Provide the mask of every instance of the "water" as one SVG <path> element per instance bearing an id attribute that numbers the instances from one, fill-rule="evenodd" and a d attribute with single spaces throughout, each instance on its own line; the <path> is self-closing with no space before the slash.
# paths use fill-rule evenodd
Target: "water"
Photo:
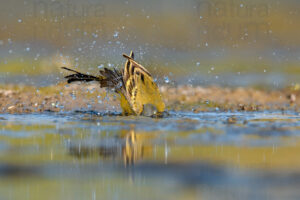
<path id="1" fill-rule="evenodd" d="M 251 112 L 235 113 L 209 112 L 196 114 L 183 112 L 176 113 L 172 112 L 167 117 L 160 119 L 141 117 L 123 117 L 115 113 L 78 112 L 17 115 L 1 114 L 0 120 L 0 199 L 184 199 L 298 199 L 300 195 L 299 189 L 300 183 L 300 162 L 299 158 L 300 146 L 300 114 L 291 112 L 287 113 L 275 112 Z"/>

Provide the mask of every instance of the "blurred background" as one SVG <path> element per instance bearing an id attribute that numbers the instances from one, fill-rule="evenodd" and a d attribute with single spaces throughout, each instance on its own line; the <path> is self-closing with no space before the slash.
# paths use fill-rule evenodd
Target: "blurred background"
<path id="1" fill-rule="evenodd" d="M 300 36 L 300 1 L 294 0 L 101 0 L 1 0 L 0 12 L 0 199 L 26 199 L 30 200 L 51 199 L 185 199 L 299 199 L 300 178 L 300 106 Z M 169 112 L 163 119 L 119 116 L 119 103 L 116 95 L 105 92 L 96 85 L 66 85 L 63 76 L 68 73 L 61 70 L 62 65 L 95 75 L 103 67 L 122 68 L 125 62 L 122 53 L 129 53 L 133 49 L 136 60 L 147 68 L 160 84 L 180 87 L 160 87 Z M 220 86 L 221 87 L 193 88 L 180 85 Z M 246 87 L 268 89 L 267 92 Z"/>
<path id="2" fill-rule="evenodd" d="M 235 86 L 253 86 L 275 88 L 280 88 L 296 84 L 300 73 L 300 41 L 299 2 L 294 0 L 190 0 L 183 1 L 177 0 L 146 1 L 128 0 L 91 0 L 87 1 L 71 0 L 13 0 L 2 1 L 0 9 L 0 83 L 32 84 L 39 86 L 50 85 L 62 81 L 61 66 L 71 67 L 92 73 L 97 73 L 100 67 L 123 67 L 124 61 L 121 53 L 129 53 L 132 49 L 136 55 L 136 60 L 145 66 L 157 78 L 158 82 L 164 82 L 168 84 L 181 84 Z"/>

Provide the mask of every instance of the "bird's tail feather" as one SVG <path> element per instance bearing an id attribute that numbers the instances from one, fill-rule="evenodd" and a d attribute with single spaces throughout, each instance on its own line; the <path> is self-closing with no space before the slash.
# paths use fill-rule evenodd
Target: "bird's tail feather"
<path id="1" fill-rule="evenodd" d="M 68 83 L 71 83 L 77 81 L 85 82 L 96 81 L 100 81 L 100 78 L 94 76 L 81 73 L 72 69 L 66 68 L 67 67 L 63 67 L 61 68 L 69 71 L 73 72 L 75 73 L 64 77 L 66 78 Z"/>
<path id="2" fill-rule="evenodd" d="M 112 69 L 105 68 L 101 70 L 100 71 L 100 76 L 98 77 L 81 73 L 82 72 L 75 71 L 75 70 L 64 67 L 61 68 L 75 73 L 64 77 L 66 78 L 68 83 L 71 83 L 76 81 L 87 82 L 93 81 L 97 81 L 100 83 L 100 87 L 105 87 L 109 88 L 120 89 L 122 86 L 123 88 L 123 83 L 122 72 L 116 69 L 110 70 Z"/>
<path id="3" fill-rule="evenodd" d="M 111 69 L 105 68 L 102 70 L 100 70 L 100 76 L 103 77 L 99 82 L 100 82 L 101 87 L 105 87 L 119 89 L 123 86 L 123 78 L 122 73 L 121 71 L 116 69 Z"/>

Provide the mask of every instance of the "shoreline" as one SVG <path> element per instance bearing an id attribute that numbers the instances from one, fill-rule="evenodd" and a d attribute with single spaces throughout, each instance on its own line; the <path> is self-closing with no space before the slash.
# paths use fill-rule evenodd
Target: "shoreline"
<path id="1" fill-rule="evenodd" d="M 180 86 L 161 86 L 160 89 L 168 110 L 181 111 L 191 111 L 195 113 L 206 111 L 255 111 L 278 110 L 300 111 L 300 90 L 297 88 L 289 88 L 274 90 L 269 90 L 257 89 L 250 87 L 241 87 L 233 88 L 213 86 L 205 86 L 207 87 L 182 85 Z M 45 87 L 38 87 L 22 85 L 0 85 L 0 113 L 22 114 L 25 113 L 40 113 L 48 111 L 54 112 L 78 110 L 93 110 L 101 112 L 108 111 L 121 111 L 117 95 L 112 92 L 108 92 L 104 89 L 99 88 L 98 84 L 92 83 L 85 84 L 76 83 L 68 85 L 64 83 Z"/>

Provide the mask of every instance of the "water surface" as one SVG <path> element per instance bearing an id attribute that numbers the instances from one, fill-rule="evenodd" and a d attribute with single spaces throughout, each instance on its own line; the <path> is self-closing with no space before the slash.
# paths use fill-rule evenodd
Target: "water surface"
<path id="1" fill-rule="evenodd" d="M 77 112 L 16 115 L 4 114 L 0 115 L 0 199 L 184 199 L 298 199 L 300 195 L 298 189 L 300 185 L 300 161 L 299 157 L 300 149 L 300 114 L 291 112 L 285 113 L 275 112 L 227 112 L 208 112 L 199 114 L 183 112 L 175 113 L 171 111 L 169 116 L 161 119 L 142 117 L 123 117 L 114 113 L 97 115 L 96 112 Z"/>

